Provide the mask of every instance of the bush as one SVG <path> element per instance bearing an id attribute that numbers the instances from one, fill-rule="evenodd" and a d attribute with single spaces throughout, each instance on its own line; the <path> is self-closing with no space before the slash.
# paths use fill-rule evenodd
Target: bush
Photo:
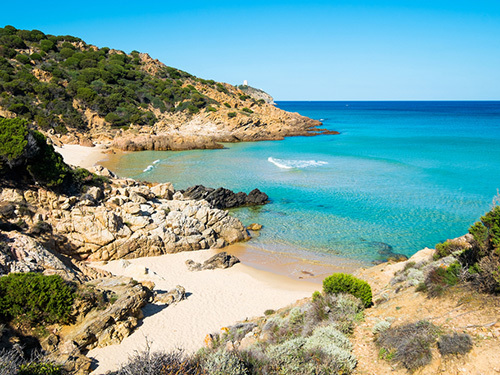
<path id="1" fill-rule="evenodd" d="M 368 307 L 372 305 L 372 293 L 371 288 L 368 283 L 353 276 L 348 274 L 336 273 L 328 277 L 323 280 L 323 291 L 326 293 L 347 293 L 359 298 L 363 301 L 365 307 Z"/>
<path id="2" fill-rule="evenodd" d="M 233 118 L 237 116 L 237 113 L 235 112 L 229 112 L 228 115 L 229 118 Z"/>
<path id="3" fill-rule="evenodd" d="M 18 350 L 13 349 L 11 350 L 4 350 L 0 351 L 0 374 L 5 375 L 62 375 L 67 373 L 63 371 L 61 366 L 40 355 L 34 355 L 32 359 L 28 361 L 24 358 L 23 358 Z"/>
<path id="4" fill-rule="evenodd" d="M 461 270 L 461 266 L 457 261 L 447 267 L 443 266 L 437 267 L 432 268 L 428 273 L 426 277 L 425 282 L 427 292 L 430 297 L 437 297 L 441 295 L 448 287 L 453 286 L 457 284 L 459 280 L 459 275 Z"/>
<path id="5" fill-rule="evenodd" d="M 46 276 L 35 273 L 13 273 L 0 278 L 0 316 L 5 321 L 9 321 L 13 319 L 31 324 L 54 323 L 68 323 L 70 319 L 70 314 L 74 298 L 74 288 L 68 284 L 58 275 Z"/>
<path id="6" fill-rule="evenodd" d="M 149 345 L 144 351 L 137 353 L 124 365 L 117 371 L 111 373 L 110 375 L 172 375 L 176 374 L 197 375 L 205 375 L 206 373 L 197 361 L 195 357 L 191 358 L 184 356 L 183 352 L 179 350 L 167 353 L 163 352 L 158 352 L 150 353 Z"/>
<path id="7" fill-rule="evenodd" d="M 391 324 L 392 323 L 386 320 L 385 320 L 377 322 L 374 326 L 373 325 L 372 332 L 375 334 L 379 334 L 385 331 L 390 328 Z"/>
<path id="8" fill-rule="evenodd" d="M 248 374 L 248 370 L 246 369 L 245 365 L 238 357 L 235 353 L 224 350 L 220 350 L 208 354 L 203 360 L 203 368 L 211 375 L 243 375 Z"/>
<path id="9" fill-rule="evenodd" d="M 224 104 L 227 108 L 231 108 L 231 105 L 227 102 L 224 103 Z"/>
<path id="10" fill-rule="evenodd" d="M 328 345 L 333 345 L 337 347 L 348 351 L 352 351 L 352 345 L 348 338 L 341 332 L 338 329 L 337 331 L 335 323 L 330 325 L 316 328 L 311 336 L 307 340 L 305 347 L 309 349 L 316 347 L 324 347 Z"/>
<path id="11" fill-rule="evenodd" d="M 433 259 L 436 260 L 440 259 L 458 252 L 461 252 L 465 250 L 465 249 L 462 244 L 456 242 L 452 240 L 448 240 L 443 243 L 440 243 L 436 244 L 436 250 L 433 256 Z"/>
<path id="12" fill-rule="evenodd" d="M 426 365 L 431 362 L 432 358 L 431 345 L 435 343 L 438 332 L 438 328 L 431 323 L 424 321 L 418 321 L 418 322 L 390 328 L 380 333 L 376 340 L 376 344 L 381 348 L 381 353 L 387 359 L 393 359 L 402 364 L 407 370 L 413 370 Z"/>
<path id="13" fill-rule="evenodd" d="M 491 211 L 482 216 L 480 221 L 475 223 L 468 231 L 473 237 L 472 247 L 461 254 L 459 259 L 463 266 L 469 269 L 473 283 L 482 291 L 489 293 L 500 293 L 500 206 L 495 206 Z"/>
<path id="14" fill-rule="evenodd" d="M 467 334 L 459 334 L 455 332 L 451 335 L 442 335 L 438 342 L 438 347 L 439 351 L 443 356 L 448 355 L 462 355 L 467 353 L 472 350 L 473 345 L 471 337 Z"/>
<path id="15" fill-rule="evenodd" d="M 30 159 L 27 165 L 27 169 L 34 180 L 43 185 L 50 187 L 61 185 L 63 182 L 70 169 L 64 162 L 62 156 L 58 153 L 56 153 L 52 145 L 47 144 L 46 137 L 41 133 L 33 130 L 32 134 L 39 150 L 35 157 Z"/>
<path id="16" fill-rule="evenodd" d="M 301 369 L 306 361 L 305 360 L 305 349 L 304 347 L 307 341 L 305 338 L 300 337 L 289 340 L 277 345 L 269 346 L 266 351 L 266 354 L 270 363 L 271 367 L 278 374 L 291 374 L 300 373 Z"/>
<path id="17" fill-rule="evenodd" d="M 253 113 L 253 110 L 250 109 L 246 107 L 242 108 L 242 111 L 250 114 Z"/>
<path id="18" fill-rule="evenodd" d="M 2 159 L 10 164 L 12 163 L 22 155 L 28 142 L 27 139 L 28 131 L 25 120 L 19 119 L 12 119 L 0 118 L 0 160 Z"/>

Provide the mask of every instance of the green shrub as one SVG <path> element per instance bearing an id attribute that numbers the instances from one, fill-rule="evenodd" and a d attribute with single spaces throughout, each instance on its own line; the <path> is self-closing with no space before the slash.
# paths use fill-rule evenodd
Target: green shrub
<path id="1" fill-rule="evenodd" d="M 29 57 L 26 55 L 22 54 L 18 54 L 16 57 L 16 61 L 17 60 L 22 64 L 29 64 L 31 61 L 30 57 Z"/>
<path id="2" fill-rule="evenodd" d="M 207 109 L 207 111 L 212 112 L 217 112 L 217 109 L 211 106 L 209 106 L 205 109 Z"/>
<path id="3" fill-rule="evenodd" d="M 0 158 L 8 162 L 12 162 L 22 155 L 27 144 L 27 137 L 28 131 L 25 120 L 16 118 L 12 119 L 0 118 Z"/>
<path id="4" fill-rule="evenodd" d="M 357 278 L 351 275 L 347 274 L 340 273 L 336 273 L 328 277 L 323 280 L 323 291 L 326 293 L 347 293 L 359 298 L 363 301 L 365 307 L 368 307 L 372 305 L 372 293 L 370 285 L 364 281 Z"/>
<path id="5" fill-rule="evenodd" d="M 441 295 L 448 287 L 453 286 L 457 284 L 459 280 L 459 275 L 461 270 L 461 266 L 457 261 L 447 267 L 435 267 L 430 270 L 427 275 L 425 281 L 426 288 L 427 292 L 430 297 L 437 297 Z"/>
<path id="6" fill-rule="evenodd" d="M 473 345 L 471 337 L 467 334 L 459 334 L 455 332 L 451 335 L 443 335 L 439 338 L 438 345 L 439 352 L 444 356 L 447 355 L 462 355 L 467 353 L 472 350 Z"/>
<path id="7" fill-rule="evenodd" d="M 465 250 L 465 249 L 462 244 L 456 242 L 452 240 L 448 240 L 443 243 L 440 243 L 436 244 L 436 250 L 433 256 L 433 259 L 436 260 L 440 259 L 458 252 L 461 252 Z"/>
<path id="8" fill-rule="evenodd" d="M 231 105 L 227 102 L 224 103 L 224 104 L 227 108 L 231 108 Z"/>
<path id="9" fill-rule="evenodd" d="M 19 369 L 18 375 L 62 375 L 63 373 L 60 365 L 57 365 L 52 363 L 48 363 L 32 362 L 32 363 L 21 365 Z"/>
<path id="10" fill-rule="evenodd" d="M 237 116 L 237 113 L 235 112 L 229 112 L 228 115 L 229 118 L 233 118 Z"/>
<path id="11" fill-rule="evenodd" d="M 27 166 L 27 170 L 34 179 L 34 180 L 43 185 L 50 187 L 61 185 L 63 182 L 70 169 L 64 162 L 62 156 L 58 153 L 56 153 L 52 145 L 47 144 L 45 136 L 41 133 L 33 130 L 31 134 L 32 134 L 36 142 L 38 148 L 38 152 L 35 157 L 31 158 L 28 162 Z"/>
<path id="12" fill-rule="evenodd" d="M 242 111 L 250 114 L 254 112 L 250 109 L 246 107 L 244 107 L 243 109 L 242 107 Z"/>
<path id="13" fill-rule="evenodd" d="M 483 292 L 492 293 L 500 293 L 500 206 L 494 206 L 493 209 L 480 218 L 482 219 L 469 228 L 469 232 L 473 237 L 472 247 L 466 250 L 460 255 L 459 259 L 463 266 L 468 269 L 472 281 L 475 286 Z"/>
<path id="14" fill-rule="evenodd" d="M 68 284 L 58 275 L 46 276 L 36 273 L 13 273 L 0 278 L 0 316 L 5 322 L 14 319 L 21 321 L 25 321 L 31 324 L 40 323 L 68 323 L 70 318 L 70 313 L 74 298 L 74 288 Z"/>
<path id="15" fill-rule="evenodd" d="M 312 298 L 312 302 L 314 302 L 318 300 L 323 297 L 319 291 L 315 291 L 314 293 L 313 291 Z"/>

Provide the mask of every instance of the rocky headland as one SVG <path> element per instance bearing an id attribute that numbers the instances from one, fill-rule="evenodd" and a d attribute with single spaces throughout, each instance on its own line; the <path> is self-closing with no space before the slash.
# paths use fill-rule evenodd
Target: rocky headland
<path id="1" fill-rule="evenodd" d="M 0 39 L 2 55 L 0 86 L 4 95 L 0 100 L 0 116 L 8 118 L 21 117 L 50 138 L 55 145 L 72 144 L 91 146 L 95 143 L 111 143 L 114 148 L 127 151 L 150 150 L 222 149 L 222 142 L 278 140 L 291 136 L 329 134 L 338 133 L 320 128 L 321 122 L 293 113 L 286 112 L 274 106 L 272 97 L 263 91 L 246 86 L 237 86 L 196 77 L 184 71 L 168 66 L 144 53 L 133 51 L 129 53 L 109 48 L 99 48 L 73 36 L 52 36 L 37 30 L 18 30 L 9 26 L 0 29 L 1 33 L 12 37 Z"/>

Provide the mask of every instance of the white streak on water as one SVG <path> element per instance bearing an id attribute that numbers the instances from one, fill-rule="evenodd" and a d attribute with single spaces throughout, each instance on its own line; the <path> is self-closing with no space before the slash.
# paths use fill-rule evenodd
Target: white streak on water
<path id="1" fill-rule="evenodd" d="M 267 160 L 278 167 L 282 169 L 296 169 L 321 166 L 329 163 L 325 161 L 307 160 L 294 160 L 280 159 L 269 157 Z"/>

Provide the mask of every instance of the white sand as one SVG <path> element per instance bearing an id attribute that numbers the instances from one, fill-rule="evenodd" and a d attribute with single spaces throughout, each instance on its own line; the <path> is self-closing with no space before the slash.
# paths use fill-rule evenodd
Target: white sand
<path id="1" fill-rule="evenodd" d="M 137 280 L 149 280 L 154 282 L 157 290 L 168 290 L 178 285 L 184 286 L 189 298 L 176 304 L 163 308 L 162 305 L 148 304 L 144 309 L 145 317 L 142 324 L 134 332 L 120 344 L 91 350 L 87 355 L 98 361 L 98 368 L 91 374 L 102 374 L 110 370 L 115 370 L 120 364 L 125 363 L 134 352 L 145 350 L 147 340 L 153 351 L 183 348 L 188 352 L 197 350 L 202 347 L 207 333 L 219 332 L 221 328 L 249 318 L 263 315 L 265 309 L 278 309 L 305 297 L 311 296 L 312 292 L 321 289 L 321 285 L 305 281 L 300 281 L 254 269 L 240 263 L 231 268 L 193 272 L 188 271 L 185 262 L 188 258 L 201 263 L 216 253 L 211 250 L 206 250 L 130 260 L 131 265 L 125 268 L 121 267 L 120 261 L 113 261 L 104 266 L 98 266 L 117 275 L 133 277 Z M 141 274 L 145 266 L 149 271 L 147 275 Z"/>
<path id="2" fill-rule="evenodd" d="M 68 164 L 85 168 L 89 168 L 93 166 L 98 162 L 106 158 L 105 154 L 103 154 L 103 145 L 98 145 L 94 147 L 89 147 L 77 145 L 72 145 L 66 144 L 61 147 L 54 146 L 56 152 L 60 153 L 63 157 L 64 161 Z"/>

